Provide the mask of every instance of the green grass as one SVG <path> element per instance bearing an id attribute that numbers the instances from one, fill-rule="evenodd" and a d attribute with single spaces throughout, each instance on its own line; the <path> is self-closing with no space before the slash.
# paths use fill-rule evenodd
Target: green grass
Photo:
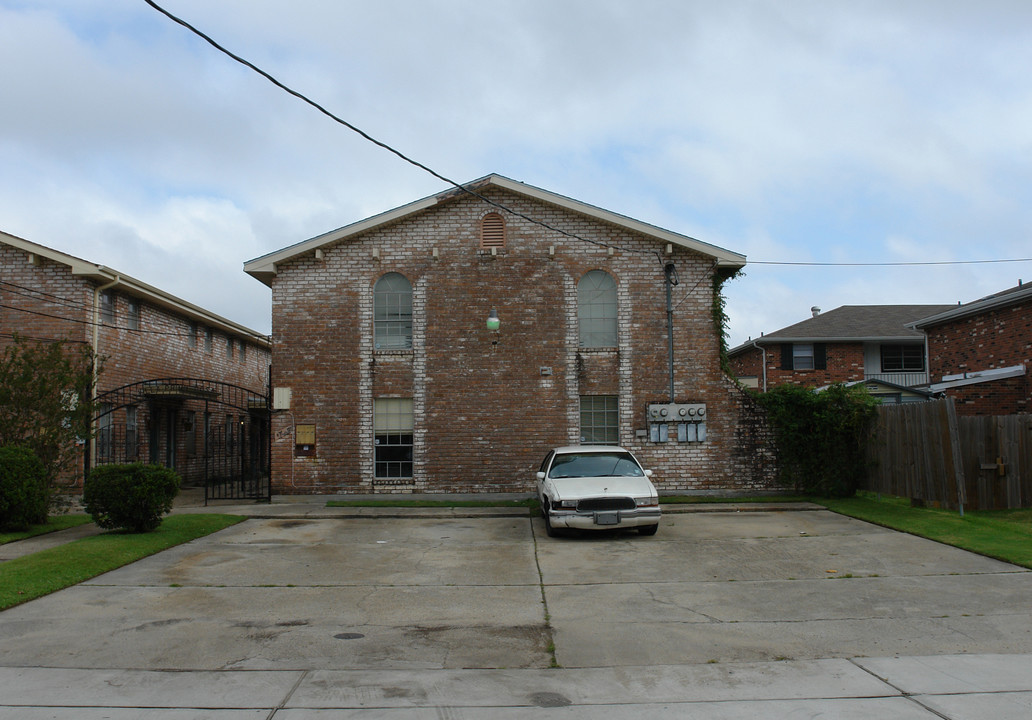
<path id="1" fill-rule="evenodd" d="M 836 512 L 893 529 L 913 534 L 1028 568 L 1032 568 L 1032 509 L 993 511 L 968 511 L 962 519 L 958 512 L 931 508 L 913 508 L 907 499 L 861 493 L 857 497 L 844 499 L 813 499 L 818 503 Z"/>
<path id="2" fill-rule="evenodd" d="M 213 514 L 184 514 L 166 517 L 158 529 L 151 533 L 133 534 L 113 531 L 75 541 L 0 564 L 0 611 L 84 581 L 166 549 L 212 533 L 242 521 L 245 517 Z"/>
<path id="3" fill-rule="evenodd" d="M 718 503 L 726 504 L 745 503 L 776 503 L 809 502 L 813 499 L 807 496 L 787 495 L 764 495 L 760 496 L 732 496 L 728 497 L 714 496 L 660 496 L 660 504 L 695 504 Z"/>
<path id="4" fill-rule="evenodd" d="M 537 500 L 533 498 L 527 498 L 516 500 L 430 500 L 397 498 L 399 499 L 369 500 L 334 500 L 326 502 L 326 507 L 410 507 L 414 508 L 431 507 L 496 507 L 537 508 Z"/>
<path id="5" fill-rule="evenodd" d="M 47 523 L 42 525 L 34 525 L 26 530 L 6 532 L 0 532 L 0 545 L 7 543 L 57 531 L 93 522 L 88 515 L 76 514 L 70 515 L 62 515 L 50 516 Z"/>

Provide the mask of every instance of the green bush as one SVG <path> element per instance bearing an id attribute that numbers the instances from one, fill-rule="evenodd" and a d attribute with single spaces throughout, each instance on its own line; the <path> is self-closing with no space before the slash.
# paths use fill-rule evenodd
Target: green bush
<path id="1" fill-rule="evenodd" d="M 83 498 L 85 510 L 99 527 L 110 529 L 125 529 L 131 532 L 150 532 L 161 524 L 163 514 L 170 512 L 174 499 L 179 492 L 180 480 L 176 471 L 161 466 L 135 463 L 123 465 L 105 465 L 94 468 L 85 481 Z"/>
<path id="2" fill-rule="evenodd" d="M 802 492 L 830 497 L 848 497 L 854 495 L 867 473 L 867 447 L 877 415 L 877 402 L 860 383 L 849 387 L 839 382 L 818 393 L 809 388 L 784 383 L 757 397 L 766 410 L 775 434 L 781 483 Z"/>
<path id="3" fill-rule="evenodd" d="M 46 524 L 49 504 L 49 490 L 46 469 L 34 452 L 27 448 L 15 446 L 0 447 L 0 529 L 24 529 L 31 525 Z"/>

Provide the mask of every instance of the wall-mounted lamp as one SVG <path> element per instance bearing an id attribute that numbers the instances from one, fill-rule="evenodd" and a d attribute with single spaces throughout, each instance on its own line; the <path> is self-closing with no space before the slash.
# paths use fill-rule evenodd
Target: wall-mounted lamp
<path id="1" fill-rule="evenodd" d="M 500 324 L 500 320 L 496 309 L 491 309 L 486 322 L 486 326 L 488 330 L 493 331 L 499 330 Z"/>

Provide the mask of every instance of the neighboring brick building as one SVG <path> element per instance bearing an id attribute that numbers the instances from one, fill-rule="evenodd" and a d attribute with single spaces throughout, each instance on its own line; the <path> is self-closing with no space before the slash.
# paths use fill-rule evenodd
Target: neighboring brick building
<path id="1" fill-rule="evenodd" d="M 924 331 L 927 337 L 932 389 L 955 399 L 958 413 L 970 415 L 1005 415 L 1032 412 L 1032 383 L 1027 372 L 1032 363 L 1032 285 L 1020 284 L 1013 288 L 912 322 L 911 327 Z"/>
<path id="2" fill-rule="evenodd" d="M 110 268 L 106 268 L 0 231 L 0 346 L 10 342 L 15 334 L 38 341 L 64 340 L 91 345 L 104 360 L 95 391 L 107 412 L 98 418 L 98 437 L 85 449 L 91 464 L 140 460 L 176 467 L 187 484 L 240 465 L 244 447 L 264 443 L 266 410 L 259 399 L 267 395 L 270 356 L 268 338 Z M 216 445 L 223 456 L 228 448 L 232 457 L 214 456 Z M 177 382 L 144 382 L 174 378 Z"/>
<path id="3" fill-rule="evenodd" d="M 718 333 L 714 326 L 712 276 L 745 265 L 741 255 L 493 174 L 466 187 L 526 216 L 594 242 L 573 238 L 511 214 L 457 189 L 444 192 L 248 262 L 244 270 L 273 288 L 273 387 L 274 411 L 273 482 L 275 492 L 363 493 L 376 492 L 530 491 L 538 465 L 550 447 L 585 442 L 617 442 L 636 451 L 662 491 L 748 490 L 771 485 L 774 471 L 765 423 L 749 399 L 720 371 Z M 680 284 L 673 288 L 675 358 L 674 401 L 686 405 L 649 408 L 651 403 L 669 404 L 665 264 L 675 265 Z M 685 410 L 686 423 L 659 422 L 661 410 Z"/>
<path id="4" fill-rule="evenodd" d="M 904 388 L 928 384 L 929 380 L 923 334 L 905 325 L 922 317 L 949 309 L 949 305 L 872 305 L 868 306 L 844 306 L 825 313 L 813 307 L 813 317 L 738 346 L 728 353 L 732 369 L 742 383 L 764 391 L 782 383 L 819 387 L 838 382 L 882 381 L 873 392 L 888 402 L 920 400 L 923 396 L 897 391 L 892 385 Z"/>

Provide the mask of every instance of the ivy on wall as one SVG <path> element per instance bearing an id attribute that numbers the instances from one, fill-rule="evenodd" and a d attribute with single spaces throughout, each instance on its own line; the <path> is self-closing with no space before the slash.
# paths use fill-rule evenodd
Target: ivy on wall
<path id="1" fill-rule="evenodd" d="M 719 347 L 720 366 L 724 373 L 733 377 L 728 356 L 728 349 L 729 334 L 728 327 L 729 319 L 726 313 L 726 299 L 723 294 L 723 286 L 729 281 L 744 275 L 742 268 L 721 268 L 717 267 L 712 276 L 712 314 Z"/>
<path id="2" fill-rule="evenodd" d="M 756 395 L 758 401 L 767 411 L 769 420 L 774 432 L 779 464 L 779 482 L 798 491 L 830 497 L 848 497 L 854 495 L 867 473 L 867 445 L 872 440 L 878 402 L 861 383 L 851 386 L 837 383 L 820 392 L 808 388 L 786 383 Z"/>

